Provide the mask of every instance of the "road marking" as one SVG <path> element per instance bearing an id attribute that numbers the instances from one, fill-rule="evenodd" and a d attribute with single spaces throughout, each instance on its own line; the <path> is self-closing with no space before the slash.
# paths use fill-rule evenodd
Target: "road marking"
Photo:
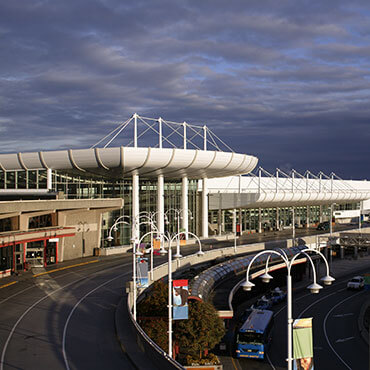
<path id="1" fill-rule="evenodd" d="M 232 366 L 233 365 L 235 370 L 238 370 L 238 367 L 237 367 L 233 358 L 232 356 L 231 358 L 232 362 Z"/>
<path id="2" fill-rule="evenodd" d="M 268 354 L 269 353 L 266 353 L 266 357 L 270 365 L 273 370 L 276 370 L 273 364 L 272 363 L 272 362 L 269 357 Z"/>
<path id="3" fill-rule="evenodd" d="M 8 283 L 0 286 L 0 289 L 10 286 L 17 283 L 17 281 L 13 281 L 13 282 Z"/>
<path id="4" fill-rule="evenodd" d="M 338 314 L 333 316 L 333 317 L 338 318 L 350 316 L 353 316 L 353 313 L 347 313 L 343 314 Z"/>
<path id="5" fill-rule="evenodd" d="M 67 332 L 68 326 L 72 316 L 77 308 L 84 299 L 88 297 L 88 296 L 102 287 L 124 276 L 130 274 L 127 272 L 124 273 L 119 275 L 103 283 L 91 290 L 87 293 L 74 305 L 67 318 L 64 327 L 63 331 L 62 344 L 62 350 L 65 366 L 67 370 L 70 370 L 70 368 L 67 356 L 66 347 Z"/>
<path id="6" fill-rule="evenodd" d="M 353 335 L 352 337 L 345 338 L 336 340 L 336 343 L 339 343 L 348 341 L 354 339 Z"/>
<path id="7" fill-rule="evenodd" d="M 33 275 L 33 277 L 37 277 L 48 274 L 55 272 L 60 271 L 71 268 L 85 265 L 98 262 L 100 260 L 92 260 L 94 261 L 85 262 L 73 265 L 67 266 L 52 270 L 47 271 L 37 274 Z"/>
<path id="8" fill-rule="evenodd" d="M 351 368 L 341 357 L 335 350 L 329 340 L 327 332 L 326 327 L 327 320 L 329 316 L 334 309 L 355 296 L 356 296 L 362 293 L 363 292 L 359 292 L 359 293 L 353 295 L 345 299 L 333 306 L 327 314 L 324 319 L 323 326 L 324 334 L 327 342 L 329 346 L 334 353 L 337 357 L 346 367 L 346 368 L 351 370 Z"/>
<path id="9" fill-rule="evenodd" d="M 52 295 L 63 289 L 64 289 L 78 282 L 81 282 L 82 280 L 86 280 L 90 278 L 90 274 L 89 277 L 88 277 L 77 279 L 57 289 L 56 291 L 49 293 L 43 297 L 42 297 L 37 301 L 30 306 L 28 308 L 18 319 L 17 321 L 13 326 L 3 347 L 0 360 L 0 370 L 4 370 L 5 358 L 6 352 L 9 344 L 16 329 L 19 324 L 28 313 L 37 305 Z M 93 276 L 97 275 L 103 271 L 106 269 L 104 269 L 100 271 L 92 274 Z M 121 265 L 108 269 L 113 269 L 115 268 L 122 267 L 122 265 Z M 123 264 L 124 267 L 127 264 Z"/>

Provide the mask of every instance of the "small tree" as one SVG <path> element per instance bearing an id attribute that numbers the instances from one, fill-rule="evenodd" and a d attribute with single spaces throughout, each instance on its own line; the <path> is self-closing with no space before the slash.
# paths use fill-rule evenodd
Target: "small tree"
<path id="1" fill-rule="evenodd" d="M 182 320 L 177 323 L 175 333 L 175 339 L 181 349 L 184 350 L 193 357 L 201 359 L 208 351 L 214 348 L 216 344 L 218 344 L 224 335 L 225 331 L 222 320 L 218 315 L 214 307 L 209 303 L 193 300 L 189 301 L 189 320 Z"/>
<path id="2" fill-rule="evenodd" d="M 168 284 L 165 284 L 162 280 L 158 280 L 153 283 L 152 288 L 149 295 L 138 305 L 138 315 L 145 317 L 167 317 L 168 319 L 168 314 L 166 310 L 168 310 Z"/>
<path id="3" fill-rule="evenodd" d="M 146 320 L 141 323 L 143 329 L 150 338 L 154 340 L 157 345 L 160 346 L 166 353 L 168 350 L 168 319 L 158 318 L 159 319 Z"/>
<path id="4" fill-rule="evenodd" d="M 176 320 L 174 323 L 173 338 L 174 342 L 179 346 L 180 352 L 189 354 L 196 359 L 200 359 L 219 342 L 224 335 L 225 331 L 222 320 L 218 316 L 217 312 L 211 304 L 201 301 L 189 300 L 189 318 L 186 320 Z M 138 314 L 141 319 L 140 324 L 149 337 L 155 341 L 163 350 L 168 351 L 168 285 L 160 280 L 153 283 L 151 294 L 142 301 L 138 307 Z"/>

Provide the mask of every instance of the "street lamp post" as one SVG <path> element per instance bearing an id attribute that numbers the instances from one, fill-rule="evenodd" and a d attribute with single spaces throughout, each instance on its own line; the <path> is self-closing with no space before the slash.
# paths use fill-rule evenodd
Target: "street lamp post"
<path id="1" fill-rule="evenodd" d="M 297 253 L 290 261 L 285 252 L 281 251 L 271 250 L 262 251 L 255 255 L 249 264 L 247 269 L 245 282 L 241 284 L 242 288 L 246 291 L 250 291 L 255 284 L 249 281 L 249 274 L 250 268 L 254 261 L 260 256 L 264 254 L 269 254 L 269 256 L 276 254 L 283 260 L 287 268 L 287 345 L 287 354 L 288 370 L 292 370 L 293 357 L 292 332 L 292 326 L 293 322 L 292 313 L 292 282 L 291 269 L 298 256 L 302 254 L 310 261 L 313 272 L 314 282 L 307 287 L 314 294 L 318 293 L 322 287 L 322 286 L 316 283 L 316 272 L 314 264 L 308 252 L 313 252 L 319 255 L 323 258 L 326 265 L 327 275 L 321 279 L 325 285 L 331 285 L 335 279 L 329 275 L 329 266 L 327 261 L 322 253 L 314 249 L 306 248 Z M 261 277 L 263 282 L 267 283 L 273 278 L 268 273 L 267 263 L 265 273 Z"/>
<path id="2" fill-rule="evenodd" d="M 169 335 L 168 340 L 169 344 L 168 349 L 168 354 L 172 359 L 172 352 L 173 354 L 172 347 L 172 320 L 173 322 L 172 313 L 172 306 L 173 308 L 172 299 L 172 252 L 171 245 L 174 240 L 179 237 L 180 232 L 170 237 L 169 232 L 167 238 L 164 234 L 161 236 L 166 237 L 168 244 L 168 328 L 169 326 L 168 335 Z M 204 255 L 202 249 L 200 240 L 194 233 L 188 232 L 197 239 L 199 246 L 199 250 L 197 253 L 198 257 Z M 167 252 L 164 249 L 159 252 L 163 255 Z"/>
<path id="3" fill-rule="evenodd" d="M 180 238 L 180 218 L 184 217 L 188 217 L 189 213 L 192 220 L 192 213 L 188 208 L 187 213 L 187 215 L 180 215 L 185 211 L 182 209 L 169 208 L 165 213 L 165 215 L 167 219 L 166 223 L 169 224 L 169 222 L 167 214 L 171 212 L 175 212 L 175 220 L 177 220 L 177 228 L 176 235 L 178 235 L 176 242 L 176 254 L 173 256 L 176 258 L 180 258 L 182 257 L 180 253 Z M 188 238 L 188 234 L 192 234 L 190 232 L 186 230 L 185 235 L 186 239 Z"/>
<path id="4" fill-rule="evenodd" d="M 360 202 L 359 217 L 359 225 L 358 223 L 359 235 L 361 232 L 361 216 L 362 206 L 362 202 Z"/>
<path id="5" fill-rule="evenodd" d="M 330 230 L 329 228 L 330 232 L 330 236 L 332 236 L 333 230 L 332 224 L 333 216 L 333 209 L 336 204 L 337 203 L 332 203 L 330 206 L 330 217 L 329 224 Z"/>
<path id="6" fill-rule="evenodd" d="M 329 222 L 330 232 L 330 246 L 329 250 L 330 256 L 329 255 L 330 267 L 332 264 L 332 250 L 333 238 L 332 240 L 333 228 L 332 224 L 333 216 L 333 209 L 336 204 L 337 203 L 332 203 L 330 206 L 330 218 Z"/>
<path id="7" fill-rule="evenodd" d="M 150 249 L 151 253 L 151 266 L 150 271 L 151 281 L 153 281 L 153 235 L 158 233 L 157 229 L 156 231 L 150 231 L 143 235 L 139 240 L 138 245 L 140 246 L 141 243 L 144 238 L 149 235 L 151 236 L 151 245 Z"/>
<path id="8" fill-rule="evenodd" d="M 295 245 L 295 210 L 293 206 L 292 209 L 292 237 L 292 242 L 294 248 Z"/>
<path id="9" fill-rule="evenodd" d="M 78 232 L 82 232 L 82 243 L 81 256 L 84 257 L 85 253 L 85 232 L 89 232 L 90 231 L 88 223 L 84 221 L 84 222 L 81 221 L 77 224 L 79 225 Z"/>
<path id="10" fill-rule="evenodd" d="M 122 224 L 131 225 L 128 222 L 124 221 L 116 221 L 111 227 L 109 230 L 107 240 L 111 242 L 114 238 L 112 236 L 112 231 L 117 231 L 118 229 L 117 230 L 117 225 Z"/>

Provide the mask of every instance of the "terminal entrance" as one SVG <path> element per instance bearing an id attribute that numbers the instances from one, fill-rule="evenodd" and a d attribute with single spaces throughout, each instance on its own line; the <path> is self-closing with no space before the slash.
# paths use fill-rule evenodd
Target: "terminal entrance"
<path id="1" fill-rule="evenodd" d="M 22 244 L 16 244 L 14 248 L 14 271 L 16 272 L 23 271 L 24 269 L 24 250 L 23 252 L 24 245 Z"/>
<path id="2" fill-rule="evenodd" d="M 27 243 L 26 254 L 26 261 L 28 264 L 29 268 L 36 267 L 44 267 L 44 240 L 40 240 L 42 241 L 35 241 Z"/>
<path id="3" fill-rule="evenodd" d="M 57 242 L 48 240 L 46 240 L 45 255 L 45 264 L 48 265 L 55 264 L 57 261 Z"/>
<path id="4" fill-rule="evenodd" d="M 57 263 L 57 242 L 48 240 L 38 240 L 40 241 L 35 241 L 27 243 L 26 254 L 26 261 L 29 267 L 42 267 L 53 264 Z"/>

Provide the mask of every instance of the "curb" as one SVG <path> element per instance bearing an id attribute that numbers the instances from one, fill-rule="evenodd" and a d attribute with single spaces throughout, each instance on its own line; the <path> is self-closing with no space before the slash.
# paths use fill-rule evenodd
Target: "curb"
<path id="1" fill-rule="evenodd" d="M 139 370 L 139 369 L 127 350 L 126 349 L 123 338 L 124 336 L 123 332 L 122 327 L 124 327 L 123 319 L 122 318 L 124 314 L 124 310 L 123 308 L 125 303 L 124 301 L 124 297 L 122 297 L 119 302 L 116 308 L 115 313 L 115 331 L 116 337 L 121 348 L 123 353 L 125 354 L 133 367 L 137 370 Z"/>
<path id="2" fill-rule="evenodd" d="M 368 299 L 362 306 L 360 312 L 358 320 L 358 327 L 361 335 L 364 341 L 368 344 L 369 344 L 369 331 L 365 328 L 364 323 L 364 319 L 365 313 L 370 306 L 370 299 Z"/>

